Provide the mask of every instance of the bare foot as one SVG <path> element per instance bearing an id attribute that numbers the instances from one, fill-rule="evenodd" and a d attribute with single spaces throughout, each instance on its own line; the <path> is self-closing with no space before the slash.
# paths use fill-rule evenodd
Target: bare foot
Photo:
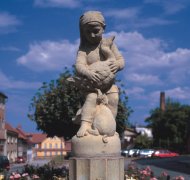
<path id="1" fill-rule="evenodd" d="M 83 120 L 80 128 L 77 133 L 77 137 L 82 137 L 87 135 L 89 133 L 87 132 L 89 128 L 90 130 L 91 128 L 91 123 L 84 121 Z"/>

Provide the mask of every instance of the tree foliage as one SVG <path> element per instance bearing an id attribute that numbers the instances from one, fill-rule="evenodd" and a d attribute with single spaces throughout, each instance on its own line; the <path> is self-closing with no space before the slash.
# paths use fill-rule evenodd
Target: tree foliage
<path id="1" fill-rule="evenodd" d="M 158 147 L 161 147 L 172 148 L 175 150 L 181 151 L 185 151 L 185 148 L 187 144 L 187 139 L 189 135 L 190 112 L 190 106 L 186 105 L 183 105 L 177 102 L 175 102 L 170 99 L 168 99 L 166 103 L 166 107 L 165 111 L 163 111 L 159 108 L 157 108 L 153 109 L 150 113 L 150 117 L 147 118 L 146 121 L 148 124 L 148 126 L 152 128 L 154 140 L 154 145 Z"/>
<path id="2" fill-rule="evenodd" d="M 147 148 L 151 148 L 153 143 L 153 142 L 152 138 L 150 138 L 146 135 L 148 134 L 143 134 L 145 135 L 138 135 L 134 142 L 135 146 L 135 148 L 139 148 L 142 149 Z"/>
<path id="3" fill-rule="evenodd" d="M 74 84 L 67 81 L 67 78 L 71 77 L 74 74 L 66 68 L 64 72 L 60 76 L 57 80 L 53 80 L 49 83 L 43 83 L 42 87 L 38 91 L 33 98 L 30 107 L 28 117 L 37 124 L 37 129 L 42 131 L 52 137 L 55 135 L 61 137 L 70 138 L 75 135 L 78 129 L 79 129 L 79 125 L 77 125 L 72 122 L 72 118 L 75 117 L 77 111 L 81 106 L 84 102 L 85 98 L 80 92 L 80 91 Z M 127 106 L 128 98 L 123 90 L 120 95 L 118 110 L 118 114 L 116 119 L 117 125 L 117 130 L 120 135 L 124 131 L 126 122 L 127 122 L 129 114 L 132 112 L 130 107 Z"/>

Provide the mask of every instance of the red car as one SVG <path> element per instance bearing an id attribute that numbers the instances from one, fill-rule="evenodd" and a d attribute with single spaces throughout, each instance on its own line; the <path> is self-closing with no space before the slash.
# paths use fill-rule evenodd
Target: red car
<path id="1" fill-rule="evenodd" d="M 153 154 L 152 153 L 152 157 L 157 157 L 161 158 L 168 157 L 174 157 L 179 156 L 179 154 L 174 152 L 172 152 L 168 150 L 155 150 Z"/>

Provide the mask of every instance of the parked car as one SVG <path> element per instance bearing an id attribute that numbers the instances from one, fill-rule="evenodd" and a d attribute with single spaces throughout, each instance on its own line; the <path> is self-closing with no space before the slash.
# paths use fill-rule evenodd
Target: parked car
<path id="1" fill-rule="evenodd" d="M 134 157 L 135 153 L 140 150 L 138 149 L 129 149 L 128 152 L 128 157 Z"/>
<path id="2" fill-rule="evenodd" d="M 121 155 L 126 157 L 127 155 L 128 157 L 128 152 L 130 151 L 126 150 L 121 150 Z"/>
<path id="3" fill-rule="evenodd" d="M 25 158 L 22 156 L 18 156 L 16 162 L 19 163 L 25 163 Z"/>
<path id="4" fill-rule="evenodd" d="M 138 157 L 140 152 L 140 149 L 136 149 L 134 153 L 133 152 L 133 157 Z"/>
<path id="5" fill-rule="evenodd" d="M 4 169 L 9 170 L 10 168 L 10 164 L 8 159 L 7 156 L 0 155 L 0 169 Z"/>
<path id="6" fill-rule="evenodd" d="M 139 151 L 139 157 L 151 157 L 154 152 L 154 150 L 152 149 L 143 149 Z"/>
<path id="7" fill-rule="evenodd" d="M 162 150 L 156 150 L 152 155 L 152 157 L 158 157 L 162 158 L 167 157 L 174 157 L 179 156 L 179 154 L 174 152 L 172 152 L 168 150 L 160 149 Z"/>

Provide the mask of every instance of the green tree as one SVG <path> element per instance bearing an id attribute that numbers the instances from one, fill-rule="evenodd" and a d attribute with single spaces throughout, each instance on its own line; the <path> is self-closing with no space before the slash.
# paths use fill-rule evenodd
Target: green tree
<path id="1" fill-rule="evenodd" d="M 60 76 L 57 80 L 53 80 L 49 83 L 43 83 L 42 87 L 38 91 L 33 98 L 30 107 L 28 116 L 32 121 L 36 122 L 38 130 L 42 130 L 43 132 L 48 134 L 48 136 L 52 137 L 56 135 L 60 137 L 68 138 L 68 139 L 75 135 L 78 129 L 79 129 L 79 125 L 77 125 L 72 122 L 72 118 L 75 117 L 77 111 L 81 106 L 84 102 L 85 98 L 80 92 L 80 91 L 74 84 L 67 81 L 67 78 L 71 77 L 75 73 L 70 71 L 66 68 L 64 72 Z M 125 128 L 126 123 L 128 122 L 128 118 L 131 112 L 132 112 L 131 108 L 127 106 L 128 98 L 123 90 L 122 92 L 121 90 L 118 109 L 118 114 L 116 119 L 117 125 L 117 132 L 121 135 Z"/>
<path id="2" fill-rule="evenodd" d="M 163 111 L 159 108 L 157 108 L 153 109 L 150 113 L 150 117 L 147 118 L 146 121 L 148 124 L 148 126 L 152 128 L 154 140 L 154 146 L 160 147 L 171 148 L 175 150 L 181 151 L 185 151 L 186 149 L 188 134 L 188 126 L 190 119 L 190 106 L 186 105 L 183 105 L 177 102 L 175 102 L 170 99 L 168 99 L 166 103 L 166 107 L 165 111 Z"/>
<path id="3" fill-rule="evenodd" d="M 153 143 L 153 140 L 150 138 L 145 134 L 146 135 L 138 135 L 134 142 L 135 146 L 135 148 L 141 148 L 139 149 L 147 148 L 151 148 Z"/>

